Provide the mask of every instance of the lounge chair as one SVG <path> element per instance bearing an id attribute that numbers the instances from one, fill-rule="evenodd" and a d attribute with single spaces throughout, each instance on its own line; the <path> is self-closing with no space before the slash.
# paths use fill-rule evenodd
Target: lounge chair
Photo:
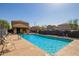
<path id="1" fill-rule="evenodd" d="M 4 43 L 2 45 L 2 49 L 0 55 L 4 54 L 6 49 L 6 51 L 11 51 L 15 49 L 16 49 L 14 42 L 10 39 L 6 38 L 9 36 L 7 35 L 5 36 L 4 34 L 3 38 L 2 38 Z"/>

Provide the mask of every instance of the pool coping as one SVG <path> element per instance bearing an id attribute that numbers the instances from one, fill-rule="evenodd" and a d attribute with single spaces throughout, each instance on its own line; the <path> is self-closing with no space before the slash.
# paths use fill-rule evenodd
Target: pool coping
<path id="1" fill-rule="evenodd" d="M 26 41 L 33 46 L 41 50 L 41 52 L 45 53 L 45 56 L 53 56 L 51 55 L 42 49 L 28 41 L 29 40 L 26 40 L 19 35 L 21 38 L 22 39 Z"/>
<path id="2" fill-rule="evenodd" d="M 65 38 L 65 39 L 69 39 L 74 41 L 71 42 L 68 45 L 61 49 L 59 51 L 54 54 L 54 56 L 61 56 L 60 54 L 57 53 L 62 53 L 63 50 L 68 49 L 70 46 L 74 45 L 74 43 L 76 43 L 75 41 L 79 41 L 78 38 L 71 38 L 71 37 L 62 37 L 62 36 L 56 36 L 56 35 L 43 35 L 43 36 L 49 36 L 50 37 L 51 36 L 51 37 Z M 39 33 L 38 35 L 40 35 Z M 65 56 L 67 56 L 67 54 Z M 41 35 L 42 35 L 42 34 Z M 73 53 L 73 52 L 72 53 Z M 62 56 L 63 56 L 63 55 Z"/>
<path id="3" fill-rule="evenodd" d="M 69 40 L 73 40 L 73 41 L 69 43 L 69 44 L 62 48 L 53 55 L 51 56 L 56 56 L 57 53 L 62 50 L 68 46 L 69 46 L 75 41 L 73 37 L 73 39 L 68 37 L 64 37 L 52 35 L 42 35 L 45 36 L 54 37 L 61 38 L 65 38 L 67 40 L 68 39 Z M 38 34 L 36 35 L 40 35 L 42 34 Z"/>
<path id="4" fill-rule="evenodd" d="M 35 33 L 31 33 L 29 34 L 34 34 L 46 36 L 52 37 L 63 38 L 73 40 L 78 40 L 79 38 L 74 38 L 65 36 L 61 36 L 53 35 L 47 35 Z"/>
<path id="5" fill-rule="evenodd" d="M 66 46 L 61 49 L 53 55 L 51 56 L 56 56 L 57 53 L 67 47 L 71 45 L 71 43 L 72 45 L 74 41 L 79 39 L 67 37 L 63 36 L 65 37 L 53 35 L 45 35 L 36 33 L 32 33 L 32 34 L 36 34 L 39 35 L 52 37 L 63 38 L 71 40 L 74 40 L 71 42 Z"/>
<path id="6" fill-rule="evenodd" d="M 63 49 L 68 46 L 73 42 L 74 42 L 74 39 L 68 37 L 66 38 L 67 37 L 63 37 L 52 35 L 46 35 L 34 33 L 30 33 L 33 34 L 39 35 L 52 37 L 63 38 L 73 40 L 73 41 L 66 46 L 61 49 L 53 55 L 51 55 L 42 49 L 35 45 L 30 42 L 33 46 L 35 46 L 45 52 L 50 56 L 57 56 L 55 54 L 57 53 Z M 24 39 L 24 38 L 23 37 L 23 39 Z"/>

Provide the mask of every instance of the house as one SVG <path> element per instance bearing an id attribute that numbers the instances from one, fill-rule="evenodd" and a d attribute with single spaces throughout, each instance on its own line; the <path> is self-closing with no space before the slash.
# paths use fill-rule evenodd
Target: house
<path id="1" fill-rule="evenodd" d="M 58 30 L 63 30 L 61 31 L 65 30 L 69 30 L 67 31 L 72 30 L 70 26 L 68 25 L 70 24 L 65 23 L 63 24 L 61 24 L 57 26 Z"/>
<path id="2" fill-rule="evenodd" d="M 31 32 L 38 32 L 40 30 L 40 26 L 32 26 L 30 29 Z"/>
<path id="3" fill-rule="evenodd" d="M 56 30 L 58 28 L 54 25 L 49 25 L 46 27 L 48 28 L 46 29 L 51 31 L 52 30 Z"/>
<path id="4" fill-rule="evenodd" d="M 13 21 L 11 22 L 12 26 L 13 32 L 18 34 L 19 33 L 28 33 L 29 31 L 29 23 L 22 21 L 21 21 L 15 20 L 17 21 Z"/>

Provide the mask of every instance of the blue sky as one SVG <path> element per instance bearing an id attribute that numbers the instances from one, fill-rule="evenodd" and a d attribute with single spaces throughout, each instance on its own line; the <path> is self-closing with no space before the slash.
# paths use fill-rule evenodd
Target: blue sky
<path id="1" fill-rule="evenodd" d="M 13 20 L 22 20 L 27 22 L 31 24 L 29 25 L 50 25 L 48 24 L 52 25 L 56 25 L 68 22 L 70 20 L 79 19 L 79 4 L 64 4 L 66 3 L 60 4 L 55 3 L 57 4 L 53 3 L 55 4 L 47 4 L 43 3 L 45 4 L 38 3 L 40 4 L 36 3 L 37 4 L 33 3 L 29 3 L 31 4 L 27 3 L 25 4 L 0 4 L 0 19 L 4 19 L 10 22 Z"/>

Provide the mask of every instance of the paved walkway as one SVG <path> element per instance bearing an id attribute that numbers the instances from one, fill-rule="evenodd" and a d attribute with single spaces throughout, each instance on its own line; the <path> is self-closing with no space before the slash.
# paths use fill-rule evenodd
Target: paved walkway
<path id="1" fill-rule="evenodd" d="M 34 46 L 29 42 L 21 38 L 22 39 L 18 40 L 18 36 L 16 35 L 11 35 L 10 34 L 9 39 L 12 39 L 15 44 L 16 48 L 17 49 L 12 50 L 12 51 L 4 54 L 4 56 L 44 56 L 48 55 L 48 54 L 37 47 Z"/>

